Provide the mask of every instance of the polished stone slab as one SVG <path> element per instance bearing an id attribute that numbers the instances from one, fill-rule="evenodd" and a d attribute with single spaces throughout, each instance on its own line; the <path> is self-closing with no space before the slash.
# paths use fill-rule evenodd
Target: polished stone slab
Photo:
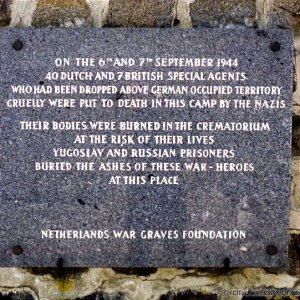
<path id="1" fill-rule="evenodd" d="M 253 29 L 236 30 L 226 29 L 54 29 L 1 29 L 0 50 L 1 143 L 0 150 L 1 164 L 0 183 L 1 192 L 0 227 L 0 266 L 57 266 L 138 267 L 276 267 L 287 265 L 291 145 L 292 63 L 292 33 L 288 30 L 257 31 Z M 149 149 L 175 150 L 175 157 L 90 157 L 54 157 L 54 149 L 85 149 L 102 149 L 107 153 L 108 149 Z M 94 108 L 78 107 L 79 99 L 110 99 L 116 104 L 125 99 L 145 99 L 148 105 L 159 99 L 183 100 L 187 107 L 135 108 Z M 115 77 L 110 79 L 60 80 L 46 78 L 47 72 L 69 72 L 113 72 Z M 114 172 L 99 170 L 79 171 L 74 168 L 78 162 L 94 162 L 96 168 L 107 163 L 130 164 L 131 168 L 137 163 L 147 163 L 146 169 Z M 62 86 L 81 86 L 115 86 L 117 90 L 102 90 L 96 94 L 79 93 L 62 94 Z M 164 72 L 164 80 L 133 79 L 116 78 L 118 72 Z M 43 171 L 35 170 L 36 162 L 66 162 L 72 166 L 71 170 Z M 76 135 L 108 135 L 109 144 L 74 143 Z M 11 86 L 27 85 L 41 91 L 53 88 L 49 94 L 14 93 Z M 184 143 L 155 144 L 154 136 L 161 135 L 182 136 Z M 115 122 L 118 129 L 92 130 L 81 123 L 98 122 Z M 27 105 L 38 105 L 38 98 L 46 101 L 44 107 L 12 108 L 7 100 L 26 99 Z M 200 73 L 198 79 L 168 80 L 168 72 Z M 121 122 L 147 122 L 148 130 L 120 130 Z M 180 163 L 181 171 L 160 171 L 150 167 L 155 163 Z M 104 58 L 105 66 L 74 66 L 75 58 L 93 58 L 97 63 Z M 192 123 L 192 130 L 163 130 L 163 122 L 184 122 L 182 126 Z M 48 99 L 75 99 L 76 107 L 51 107 Z M 110 139 L 112 135 L 130 135 L 136 144 L 115 145 Z M 53 122 L 79 122 L 79 129 L 60 131 L 54 128 Z M 120 91 L 121 86 L 148 86 L 150 92 L 143 90 L 135 95 L 127 95 Z M 200 66 L 190 66 L 186 59 L 182 66 L 172 58 L 192 59 L 194 65 L 198 58 L 212 59 L 213 66 L 203 60 Z M 117 58 L 130 58 L 139 63 L 132 66 L 112 66 Z M 190 107 L 192 99 L 217 104 L 209 108 Z M 164 177 L 178 177 L 179 184 L 157 184 L 156 179 Z M 56 58 L 69 58 L 73 65 L 61 67 L 55 65 Z M 197 149 L 199 157 L 183 157 L 182 149 Z M 125 184 L 124 176 L 134 176 L 140 180 L 140 184 Z M 221 149 L 217 157 L 206 158 L 204 152 L 212 149 Z M 136 143 L 140 135 L 151 135 L 151 143 Z M 37 130 L 21 130 L 21 121 L 36 126 Z M 191 136 L 202 136 L 200 144 L 187 143 Z M 199 170 L 188 171 L 183 167 L 187 164 L 198 164 Z M 120 184 L 109 184 L 112 176 L 121 176 Z M 224 100 L 232 101 L 229 108 L 220 107 Z M 211 86 L 216 86 L 215 94 L 206 94 Z M 238 65 L 228 65 L 228 59 L 238 60 Z M 218 59 L 224 59 L 225 65 L 217 67 Z M 215 78 L 217 71 L 219 80 L 208 79 L 209 73 Z M 150 121 L 156 123 L 159 129 L 152 129 Z M 177 91 L 167 94 L 171 85 Z M 203 94 L 192 94 L 197 87 Z M 229 72 L 234 73 L 234 79 L 228 79 Z M 116 237 L 116 231 L 122 231 L 121 238 Z M 163 66 L 162 58 L 166 59 L 168 66 Z M 50 129 L 43 123 L 27 122 L 49 122 Z M 184 85 L 187 92 L 180 93 Z M 246 103 L 252 107 L 242 108 Z M 38 130 L 41 123 L 44 130 Z"/>

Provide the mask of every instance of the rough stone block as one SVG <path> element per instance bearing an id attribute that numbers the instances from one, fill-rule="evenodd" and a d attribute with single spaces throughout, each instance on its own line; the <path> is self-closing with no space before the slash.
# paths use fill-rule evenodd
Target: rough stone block
<path id="1" fill-rule="evenodd" d="M 133 0 L 110 0 L 109 7 L 107 19 L 106 26 L 111 27 L 132 27 L 130 26 L 139 27 L 170 27 L 172 23 L 174 3 L 174 0 L 165 0 L 167 1 L 153 0 L 152 1 L 144 0 L 139 1 Z"/>
<path id="2" fill-rule="evenodd" d="M 256 7 L 254 0 L 228 0 L 213 1 L 207 0 L 197 0 L 190 5 L 191 16 L 193 27 L 201 27 L 225 25 L 229 24 L 233 24 L 252 25 L 255 17 Z"/>
<path id="3" fill-rule="evenodd" d="M 11 0 L 0 0 L 0 26 L 5 26 L 9 25 L 11 16 L 11 9 L 10 11 Z"/>
<path id="4" fill-rule="evenodd" d="M 295 46 L 296 62 L 295 70 L 296 72 L 295 77 L 296 75 L 297 81 L 296 90 L 294 94 L 294 100 L 299 106 L 300 104 L 300 36 L 299 36 L 295 38 L 295 43 L 294 41 Z"/>
<path id="5" fill-rule="evenodd" d="M 298 234 L 292 234 L 290 235 L 289 252 L 289 274 L 294 275 L 299 275 L 300 273 L 300 250 L 299 246 L 300 240 L 300 235 Z"/>
<path id="6" fill-rule="evenodd" d="M 34 300 L 34 298 L 31 294 L 24 291 L 25 292 L 11 292 L 7 293 L 3 292 L 0 292 L 0 299 L 7 300 Z"/>
<path id="7" fill-rule="evenodd" d="M 85 0 L 66 0 L 62 1 L 56 0 L 38 0 L 36 9 L 34 13 L 32 22 L 32 26 L 36 27 L 53 26 L 68 26 L 66 27 L 75 26 L 81 26 L 90 25 L 92 21 L 91 19 L 90 10 Z"/>
<path id="8" fill-rule="evenodd" d="M 296 0 L 275 0 L 274 3 L 276 5 L 283 8 L 284 9 L 288 11 L 293 14 L 296 14 L 300 12 L 300 2 Z"/>
<path id="9" fill-rule="evenodd" d="M 292 203 L 291 207 L 293 210 L 297 210 L 300 211 L 300 157 L 294 157 L 292 161 Z"/>
<path id="10" fill-rule="evenodd" d="M 292 27 L 295 31 L 296 34 L 300 34 L 300 1 L 288 0 L 275 0 L 273 4 L 272 19 L 272 24 L 273 26 L 282 27 Z"/>

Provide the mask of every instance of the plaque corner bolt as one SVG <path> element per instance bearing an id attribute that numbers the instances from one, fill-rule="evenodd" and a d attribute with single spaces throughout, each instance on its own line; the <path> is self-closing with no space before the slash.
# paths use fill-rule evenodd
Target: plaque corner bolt
<path id="1" fill-rule="evenodd" d="M 266 251 L 268 255 L 272 256 L 277 254 L 278 252 L 278 250 L 276 246 L 274 245 L 269 245 L 266 247 Z"/>
<path id="2" fill-rule="evenodd" d="M 16 51 L 20 51 L 23 47 L 23 42 L 20 40 L 18 39 L 13 42 L 12 46 Z"/>
<path id="3" fill-rule="evenodd" d="M 273 52 L 278 52 L 281 48 L 281 44 L 277 41 L 273 41 L 272 43 L 271 41 L 270 47 Z"/>
<path id="4" fill-rule="evenodd" d="M 23 253 L 23 248 L 19 245 L 15 245 L 17 246 L 14 246 L 12 250 L 15 255 L 19 255 Z"/>

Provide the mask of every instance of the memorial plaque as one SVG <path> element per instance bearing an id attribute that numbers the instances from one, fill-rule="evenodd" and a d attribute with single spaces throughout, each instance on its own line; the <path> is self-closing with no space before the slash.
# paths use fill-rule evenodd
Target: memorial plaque
<path id="1" fill-rule="evenodd" d="M 1 163 L 0 266 L 57 266 L 142 267 L 277 267 L 287 264 L 290 175 L 292 79 L 292 33 L 288 30 L 257 31 L 253 29 L 237 30 L 204 29 L 198 30 L 151 29 L 2 29 L 0 42 L 1 76 L 0 88 L 1 102 Z"/>

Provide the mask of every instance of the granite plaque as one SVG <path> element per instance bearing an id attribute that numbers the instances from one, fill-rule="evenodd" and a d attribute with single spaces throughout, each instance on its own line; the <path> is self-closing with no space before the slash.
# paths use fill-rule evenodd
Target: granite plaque
<path id="1" fill-rule="evenodd" d="M 288 30 L 257 31 L 253 29 L 237 30 L 213 29 L 185 30 L 163 29 L 2 29 L 0 42 L 1 150 L 0 266 L 57 266 L 140 267 L 276 267 L 287 264 L 290 175 L 292 77 L 292 33 Z"/>

